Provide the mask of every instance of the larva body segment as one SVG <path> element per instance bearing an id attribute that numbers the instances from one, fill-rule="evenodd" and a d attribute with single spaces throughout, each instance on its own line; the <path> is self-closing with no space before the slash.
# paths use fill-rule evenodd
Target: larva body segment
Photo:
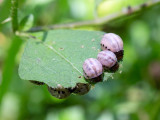
<path id="1" fill-rule="evenodd" d="M 91 87 L 91 85 L 90 84 L 78 83 L 77 84 L 73 90 L 73 93 L 81 95 L 83 95 L 89 92 Z"/>
<path id="2" fill-rule="evenodd" d="M 90 59 L 86 59 L 83 64 L 83 73 L 85 78 L 90 80 L 90 82 L 99 82 L 103 80 L 102 76 L 101 76 L 103 72 L 103 68 L 101 63 L 96 59 L 92 58 L 88 58 Z"/>
<path id="3" fill-rule="evenodd" d="M 53 96 L 59 99 L 63 99 L 68 97 L 68 95 L 69 97 L 71 93 L 69 89 L 67 88 L 65 88 L 60 85 L 58 85 L 57 88 L 53 88 L 48 86 L 48 90 L 51 94 Z"/>
<path id="4" fill-rule="evenodd" d="M 101 63 L 105 71 L 106 70 L 107 71 L 108 70 L 112 72 L 113 72 L 117 71 L 119 67 L 116 56 L 113 52 L 106 50 L 105 51 L 101 51 L 97 56 L 98 61 Z"/>
<path id="5" fill-rule="evenodd" d="M 123 42 L 120 36 L 117 35 L 113 33 L 108 33 L 104 34 L 104 35 L 101 41 L 101 49 L 104 50 L 108 50 L 114 52 L 118 60 L 119 61 L 123 59 L 123 52 L 124 54 L 123 46 Z"/>

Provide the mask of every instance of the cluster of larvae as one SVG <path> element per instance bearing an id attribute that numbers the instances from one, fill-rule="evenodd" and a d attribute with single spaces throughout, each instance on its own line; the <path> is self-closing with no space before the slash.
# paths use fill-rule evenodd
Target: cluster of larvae
<path id="1" fill-rule="evenodd" d="M 65 88 L 59 84 L 58 83 L 57 87 L 53 88 L 48 86 L 48 90 L 52 96 L 53 96 L 59 99 L 63 99 L 68 97 L 68 95 L 69 97 L 71 93 L 77 94 L 79 95 L 83 95 L 89 92 L 91 87 L 91 84 L 85 83 L 87 84 L 83 83 L 77 83 L 75 87 L 71 88 Z M 30 81 L 30 82 L 36 85 L 44 85 L 44 83 L 42 82 L 31 80 Z"/>
<path id="2" fill-rule="evenodd" d="M 84 95 L 84 94 L 88 93 L 91 87 L 91 85 L 87 83 L 88 84 L 81 83 L 77 83 L 77 85 L 73 88 L 65 88 L 60 85 L 57 86 L 57 88 L 48 87 L 48 91 L 52 94 L 51 95 L 59 99 L 63 99 L 68 97 L 72 93 L 80 95 Z"/>
<path id="3" fill-rule="evenodd" d="M 101 41 L 101 47 L 102 51 L 98 53 L 97 58 L 98 59 L 92 58 L 86 59 L 83 65 L 83 72 L 84 76 L 89 83 L 94 83 L 94 84 L 98 82 L 102 82 L 103 80 L 103 73 L 106 72 L 116 72 L 118 70 L 119 66 L 119 61 L 122 61 L 124 52 L 123 47 L 123 42 L 121 38 L 117 35 L 113 33 L 107 33 L 106 35 L 105 33 Z"/>
<path id="4" fill-rule="evenodd" d="M 97 54 L 97 59 L 93 58 L 86 59 L 83 64 L 83 73 L 85 78 L 88 83 L 77 83 L 75 87 L 73 88 L 65 88 L 59 84 L 58 84 L 56 88 L 53 88 L 48 86 L 48 90 L 51 94 L 53 96 L 59 99 L 63 99 L 68 97 L 72 93 L 78 94 L 79 95 L 83 95 L 89 92 L 92 84 L 94 84 L 98 82 L 102 82 L 103 80 L 104 72 L 115 72 L 118 70 L 119 66 L 118 62 L 122 60 L 123 58 L 123 42 L 121 38 L 117 35 L 113 33 L 107 33 L 106 35 L 105 33 L 101 41 L 101 49 L 104 51 L 99 52 L 98 56 Z M 43 82 L 31 81 L 31 82 L 39 85 L 43 85 L 44 84 Z"/>

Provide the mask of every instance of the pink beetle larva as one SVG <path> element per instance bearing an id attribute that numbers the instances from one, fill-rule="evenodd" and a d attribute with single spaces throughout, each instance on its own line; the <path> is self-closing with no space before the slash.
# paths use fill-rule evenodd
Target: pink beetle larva
<path id="1" fill-rule="evenodd" d="M 73 89 L 73 93 L 81 95 L 83 95 L 89 92 L 91 87 L 91 85 L 87 83 L 86 84 L 84 83 L 77 83 L 75 87 Z"/>
<path id="2" fill-rule="evenodd" d="M 123 59 L 124 50 L 123 49 L 123 42 L 121 38 L 119 38 L 121 37 L 113 33 L 108 33 L 104 34 L 104 35 L 101 41 L 101 49 L 104 50 L 108 50 L 114 52 L 119 62 L 120 61 Z"/>
<path id="3" fill-rule="evenodd" d="M 106 70 L 113 72 L 117 71 L 119 67 L 119 65 L 117 61 L 116 55 L 112 52 L 107 50 L 103 51 L 102 51 L 98 54 L 97 58 L 99 62 L 100 60 L 100 62 L 102 65 L 104 69 L 104 70 L 108 71 Z"/>
<path id="4" fill-rule="evenodd" d="M 103 69 L 102 65 L 98 60 L 93 58 L 88 58 L 90 59 L 86 59 L 83 64 L 83 72 L 84 76 L 87 80 L 89 82 L 94 83 L 103 81 Z"/>
<path id="5" fill-rule="evenodd" d="M 53 88 L 48 86 L 48 90 L 52 96 L 53 96 L 59 99 L 63 99 L 68 97 L 68 95 L 69 97 L 71 93 L 69 88 L 65 88 L 58 84 L 59 85 L 55 88 Z"/>

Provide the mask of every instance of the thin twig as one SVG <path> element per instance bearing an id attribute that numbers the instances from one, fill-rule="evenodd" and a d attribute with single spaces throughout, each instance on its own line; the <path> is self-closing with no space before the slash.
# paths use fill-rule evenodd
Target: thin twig
<path id="1" fill-rule="evenodd" d="M 11 8 L 11 15 L 12 23 L 12 27 L 14 34 L 18 29 L 18 14 L 17 16 L 18 12 L 18 0 L 11 0 L 12 5 Z"/>
<path id="2" fill-rule="evenodd" d="M 134 13 L 144 8 L 153 6 L 158 4 L 159 2 L 160 4 L 160 0 L 152 0 L 152 1 L 142 4 L 138 6 L 132 7 L 128 6 L 128 7 L 123 9 L 119 12 L 109 15 L 106 16 L 101 18 L 97 18 L 93 20 L 83 21 L 70 23 L 64 24 L 59 24 L 44 26 L 35 27 L 31 28 L 28 32 L 33 32 L 44 31 L 52 29 L 56 29 L 69 28 L 73 28 L 85 26 L 90 26 L 94 25 L 94 26 L 98 25 L 102 25 L 107 23 L 113 20 L 122 16 L 128 15 L 129 14 Z"/>

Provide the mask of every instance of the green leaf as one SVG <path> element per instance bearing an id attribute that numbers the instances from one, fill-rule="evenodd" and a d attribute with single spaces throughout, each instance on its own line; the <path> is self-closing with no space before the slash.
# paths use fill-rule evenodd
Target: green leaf
<path id="1" fill-rule="evenodd" d="M 35 36 L 28 40 L 20 63 L 19 70 L 19 74 L 21 78 L 21 79 L 28 80 L 35 80 L 46 83 L 48 85 L 52 87 L 56 87 L 58 83 L 65 87 L 73 87 L 78 83 L 86 83 L 85 78 L 84 80 L 82 66 L 85 59 L 90 58 L 96 58 L 98 53 L 100 50 L 100 41 L 104 33 L 105 32 L 95 31 L 91 31 L 69 30 L 53 30 L 55 31 L 44 32 L 40 32 L 33 34 Z"/>
<path id="2" fill-rule="evenodd" d="M 20 28 L 18 29 L 25 31 L 29 30 L 33 25 L 34 21 L 34 16 L 31 14 L 23 18 L 21 22 L 20 23 L 20 27 L 19 25 Z"/>

